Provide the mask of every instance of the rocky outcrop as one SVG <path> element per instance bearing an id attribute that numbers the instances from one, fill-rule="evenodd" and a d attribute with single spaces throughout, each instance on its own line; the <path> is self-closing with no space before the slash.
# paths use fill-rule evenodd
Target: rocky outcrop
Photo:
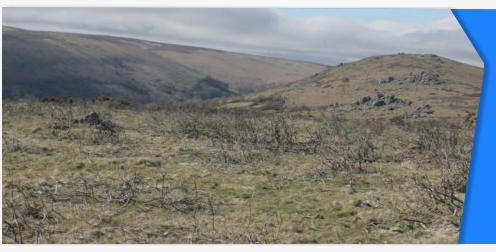
<path id="1" fill-rule="evenodd" d="M 384 95 L 383 93 L 377 92 L 373 97 L 369 96 L 365 96 L 360 99 L 352 104 L 354 110 L 359 110 L 382 109 L 389 111 L 398 109 L 404 106 L 412 106 L 413 102 L 409 100 L 405 99 L 400 99 L 393 95 Z M 434 113 L 434 111 L 428 103 L 423 105 L 414 107 L 412 111 L 405 115 L 409 118 L 422 118 Z"/>
<path id="2" fill-rule="evenodd" d="M 385 95 L 381 93 L 377 92 L 374 97 L 366 96 L 361 98 L 361 99 L 354 103 L 355 110 L 356 109 L 369 109 L 385 107 L 388 110 L 393 110 L 399 108 L 400 105 L 411 105 L 412 103 L 411 101 L 397 98 L 393 95 Z"/>
<path id="3" fill-rule="evenodd" d="M 409 77 L 405 78 L 406 82 L 411 83 L 415 83 L 425 85 L 437 85 L 443 83 L 443 81 L 440 77 L 439 74 L 433 72 L 427 71 L 422 71 L 418 73 L 410 73 Z"/>
<path id="4" fill-rule="evenodd" d="M 441 78 L 440 75 L 434 72 L 428 71 L 422 71 L 417 73 L 411 72 L 408 76 L 401 78 L 396 78 L 393 76 L 388 76 L 384 78 L 378 80 L 378 84 L 385 84 L 390 83 L 397 79 L 399 80 L 400 84 L 411 84 L 432 85 L 436 85 L 440 84 L 444 82 Z"/>

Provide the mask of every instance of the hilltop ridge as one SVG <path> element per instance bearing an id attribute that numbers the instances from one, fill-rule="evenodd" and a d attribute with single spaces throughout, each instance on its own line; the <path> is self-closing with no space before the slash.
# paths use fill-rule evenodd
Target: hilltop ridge
<path id="1" fill-rule="evenodd" d="M 320 64 L 259 56 L 188 46 L 109 36 L 54 32 L 33 31 L 3 26 L 3 98 L 12 98 L 50 96 L 92 97 L 98 95 L 110 95 L 141 103 L 154 102 L 173 102 L 232 95 L 262 88 L 266 86 L 288 83 L 303 78 L 328 68 Z M 206 84 L 205 77 L 227 85 L 227 89 Z"/>
<path id="2" fill-rule="evenodd" d="M 302 80 L 294 82 L 286 86 L 251 94 L 245 96 L 246 100 L 253 100 L 259 97 L 282 97 L 285 101 L 285 106 L 291 108 L 303 106 L 310 107 L 326 107 L 338 105 L 349 110 L 353 110 L 353 104 L 360 103 L 360 99 L 367 97 L 371 98 L 379 94 L 390 96 L 412 101 L 413 106 L 428 105 L 432 107 L 441 115 L 453 116 L 464 111 L 477 111 L 482 82 L 483 69 L 432 54 L 400 54 L 368 57 L 354 62 L 341 64 Z M 361 114 L 377 112 L 381 115 L 399 114 L 395 112 L 383 112 L 384 109 L 366 110 Z M 397 109 L 402 113 L 413 108 Z"/>

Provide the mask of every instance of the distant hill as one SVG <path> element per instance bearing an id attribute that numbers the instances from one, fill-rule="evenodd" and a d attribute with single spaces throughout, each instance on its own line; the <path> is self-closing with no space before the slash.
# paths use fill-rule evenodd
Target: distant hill
<path id="1" fill-rule="evenodd" d="M 289 108 L 302 107 L 331 107 L 353 112 L 358 116 L 376 115 L 381 116 L 397 115 L 409 112 L 423 105 L 428 105 L 435 111 L 434 115 L 443 116 L 453 116 L 466 114 L 463 112 L 476 113 L 482 85 L 483 69 L 431 54 L 401 54 L 378 56 L 366 58 L 358 61 L 339 65 L 310 77 L 286 86 L 246 95 L 241 102 L 233 101 L 228 106 L 236 106 L 240 104 L 247 106 L 252 106 L 260 103 L 260 96 L 267 100 L 271 97 L 285 100 L 285 106 Z M 392 95 L 395 102 L 388 100 Z M 383 99 L 376 97 L 384 95 Z M 384 103 L 380 101 L 386 99 Z"/>
<path id="2" fill-rule="evenodd" d="M 156 102 L 162 103 L 195 99 L 203 99 L 226 96 L 252 90 L 272 84 L 282 84 L 298 80 L 326 69 L 327 67 L 319 64 L 243 54 L 194 47 L 160 43 L 134 39 L 106 36 L 51 32 L 30 31 L 3 26 L 3 98 L 10 98 L 52 96 L 90 97 L 100 95 L 116 96 L 141 103 Z"/>

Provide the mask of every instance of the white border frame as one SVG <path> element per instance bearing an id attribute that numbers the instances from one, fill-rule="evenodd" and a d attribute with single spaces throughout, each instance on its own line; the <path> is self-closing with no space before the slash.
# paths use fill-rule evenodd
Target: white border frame
<path id="1" fill-rule="evenodd" d="M 242 8 L 242 7 L 261 8 L 283 7 L 288 8 L 405 8 L 436 8 L 451 9 L 455 8 L 462 9 L 485 9 L 496 8 L 496 1 L 478 0 L 465 1 L 461 0 L 408 0 L 404 1 L 386 0 L 357 0 L 335 1 L 313 0 L 251 0 L 234 1 L 224 0 L 171 0 L 167 1 L 153 0 L 54 0 L 47 1 L 24 0 L 5 0 L 0 3 L 1 7 L 206 7 L 210 8 L 217 7 Z M 224 245 L 105 245 L 10 245 L 0 244 L 2 251 L 50 251 L 50 252 L 71 250 L 71 252 L 93 250 L 116 250 L 120 252 L 135 251 L 139 249 L 146 249 L 150 251 L 162 251 L 166 250 L 183 251 L 195 250 L 210 251 L 251 251 L 255 249 L 259 251 L 297 251 L 310 249 L 314 251 L 328 251 L 335 249 L 342 251 L 379 251 L 383 252 L 392 251 L 408 251 L 416 252 L 420 250 L 433 251 L 445 249 L 451 252 L 462 251 L 473 249 L 479 251 L 494 251 L 494 245 L 349 245 L 345 244 L 335 245 Z M 2 14 L 0 12 L 0 21 Z M 2 75 L 0 72 L 0 80 Z"/>

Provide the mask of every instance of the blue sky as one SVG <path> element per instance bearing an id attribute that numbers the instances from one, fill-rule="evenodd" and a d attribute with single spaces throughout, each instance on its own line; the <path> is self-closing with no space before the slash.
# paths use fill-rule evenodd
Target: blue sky
<path id="1" fill-rule="evenodd" d="M 451 9 L 395 9 L 391 8 L 387 9 L 374 9 L 350 8 L 346 9 L 332 8 L 281 8 L 277 10 L 283 11 L 288 14 L 295 16 L 331 15 L 336 15 L 345 17 L 361 19 L 367 21 L 382 19 L 394 21 L 411 22 L 419 22 L 424 23 L 446 18 L 452 17 Z"/>

